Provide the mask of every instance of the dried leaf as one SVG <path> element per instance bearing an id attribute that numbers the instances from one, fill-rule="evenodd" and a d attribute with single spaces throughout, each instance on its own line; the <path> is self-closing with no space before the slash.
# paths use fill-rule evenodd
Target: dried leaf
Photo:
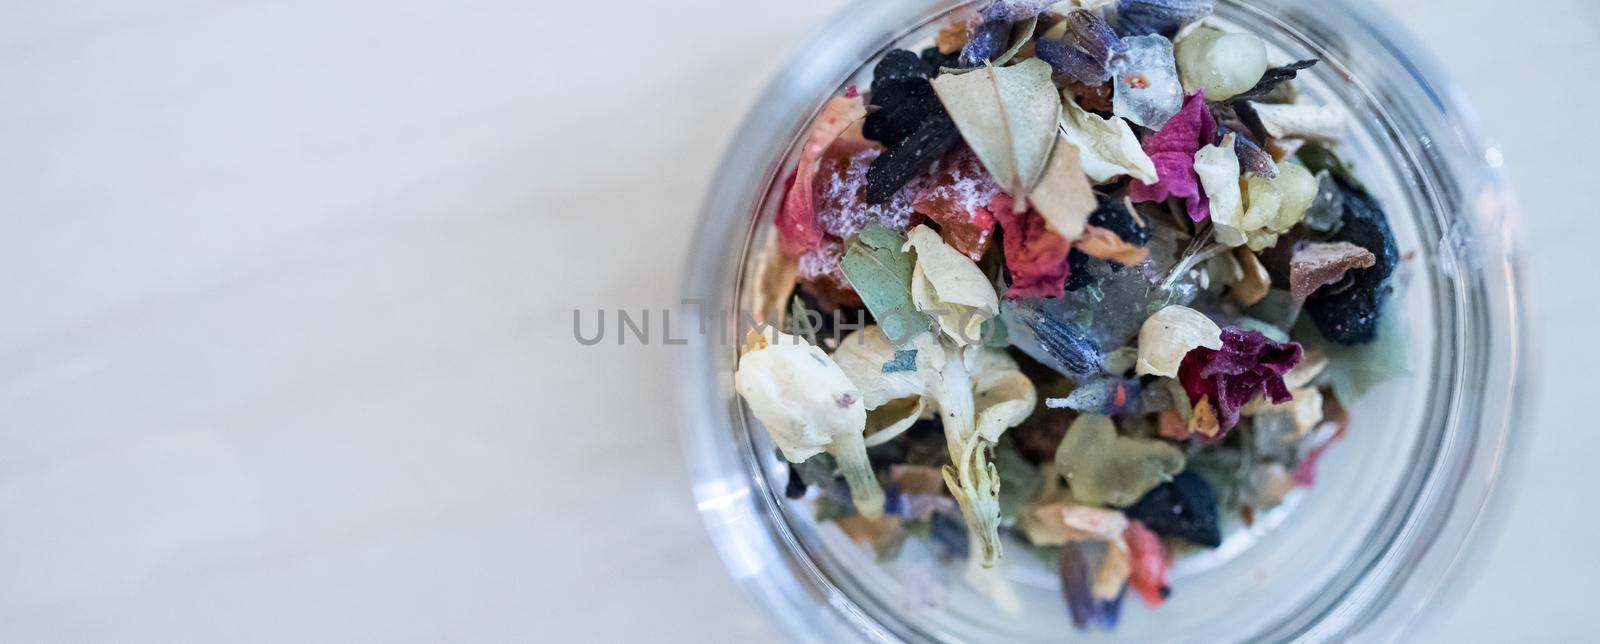
<path id="1" fill-rule="evenodd" d="M 972 260 L 944 242 L 935 231 L 923 224 L 912 229 L 902 250 L 916 249 L 916 262 L 911 276 L 910 297 L 917 309 L 934 317 L 945 335 L 961 346 L 982 343 L 982 324 L 999 313 L 998 296 L 988 279 Z"/>
<path id="2" fill-rule="evenodd" d="M 1295 78 L 1298 72 L 1311 67 L 1318 63 L 1318 59 L 1308 59 L 1295 62 L 1288 65 L 1268 69 L 1254 87 L 1233 97 L 1234 101 L 1254 101 L 1272 94 L 1282 85 Z"/>
<path id="3" fill-rule="evenodd" d="M 1119 436 L 1111 418 L 1097 415 L 1082 415 L 1072 423 L 1056 454 L 1055 462 L 1058 469 L 1067 480 L 1075 498 L 1086 503 L 1122 506 L 1131 505 L 1148 492 L 1183 469 L 1185 459 L 1183 453 L 1171 445 L 1158 440 L 1137 439 Z"/>
<path id="4" fill-rule="evenodd" d="M 1052 230 L 1067 240 L 1077 239 L 1082 233 L 1090 214 L 1096 210 L 1098 204 L 1094 193 L 1079 162 L 1079 148 L 1064 140 L 1059 140 L 1056 145 L 1043 176 L 1029 194 L 1029 199 L 1036 211 L 1041 215 Z"/>
<path id="5" fill-rule="evenodd" d="M 933 87 L 961 134 L 990 172 L 1013 196 L 1026 194 L 1043 171 L 1056 138 L 1055 131 L 1060 105 L 1047 63 L 1033 58 L 1005 68 L 987 67 L 969 74 L 944 74 L 932 80 Z"/>
<path id="6" fill-rule="evenodd" d="M 1145 320 L 1139 334 L 1139 358 L 1136 368 L 1138 374 L 1176 377 L 1183 358 L 1196 347 L 1206 347 L 1214 350 L 1222 348 L 1221 330 L 1218 325 L 1199 311 L 1180 305 L 1170 305 L 1160 310 Z"/>
<path id="7" fill-rule="evenodd" d="M 1116 115 L 1105 119 L 1080 107 L 1068 90 L 1062 93 L 1062 113 L 1059 124 L 1062 136 L 1079 149 L 1081 165 L 1085 174 L 1095 183 L 1104 183 L 1125 175 L 1150 183 L 1158 181 L 1155 164 L 1141 147 L 1138 139 L 1126 121 Z"/>
<path id="8" fill-rule="evenodd" d="M 841 270 L 892 341 L 903 345 L 929 327 L 929 322 L 913 303 L 911 283 L 915 272 L 913 257 L 903 249 L 905 238 L 877 224 L 870 224 L 850 240 L 841 263 Z"/>

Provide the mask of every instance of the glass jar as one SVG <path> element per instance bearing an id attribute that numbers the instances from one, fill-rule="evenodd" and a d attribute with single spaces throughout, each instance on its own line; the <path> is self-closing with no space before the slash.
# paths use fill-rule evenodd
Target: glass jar
<path id="1" fill-rule="evenodd" d="M 1328 0 L 1217 0 L 1214 23 L 1263 36 L 1276 62 L 1316 57 L 1323 62 L 1300 76 L 1296 89 L 1315 102 L 1338 104 L 1355 116 L 1341 152 L 1385 209 L 1406 259 L 1402 288 L 1389 313 L 1403 322 L 1405 376 L 1386 383 L 1353 405 L 1350 432 L 1324 459 L 1315 485 L 1214 551 L 1178 561 L 1168 604 L 1153 610 L 1128 600 L 1119 628 L 1109 633 L 1074 633 L 1051 567 L 1030 561 L 1020 547 L 1009 547 L 1004 572 L 1022 592 L 1023 614 L 1008 614 L 958 581 L 937 608 L 911 600 L 912 592 L 833 526 L 813 521 L 805 503 L 783 498 L 787 468 L 733 391 L 739 321 L 749 319 L 752 266 L 767 243 L 783 183 L 809 122 L 825 101 L 849 84 L 867 85 L 872 64 L 890 47 L 922 45 L 951 13 L 976 3 L 953 0 L 857 2 L 835 17 L 785 67 L 738 132 L 710 189 L 690 261 L 686 311 L 706 334 L 685 351 L 680 402 L 682 431 L 699 509 L 730 572 L 783 631 L 801 640 L 1034 641 L 1081 637 L 1103 641 L 1305 641 L 1395 638 L 1441 587 L 1460 557 L 1507 462 L 1529 370 L 1517 257 L 1514 251 L 1515 205 L 1500 170 L 1500 154 L 1479 134 L 1470 110 L 1413 41 L 1372 8 Z"/>

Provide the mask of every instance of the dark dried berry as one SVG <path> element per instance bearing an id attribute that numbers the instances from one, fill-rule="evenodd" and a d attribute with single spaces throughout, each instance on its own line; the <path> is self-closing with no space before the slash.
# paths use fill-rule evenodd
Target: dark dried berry
<path id="1" fill-rule="evenodd" d="M 943 52 L 937 47 L 927 47 L 921 53 L 921 59 L 934 70 L 936 76 L 940 68 L 953 68 L 959 66 L 959 51 L 947 53 Z"/>
<path id="2" fill-rule="evenodd" d="M 1140 521 L 1153 531 L 1163 536 L 1181 538 L 1201 546 L 1216 547 L 1221 544 L 1216 495 L 1210 485 L 1197 474 L 1187 470 L 1175 476 L 1172 481 L 1158 486 L 1124 511 L 1128 518 Z"/>
<path id="3" fill-rule="evenodd" d="M 806 493 L 807 487 L 794 464 L 790 464 L 788 468 L 788 478 L 784 492 L 785 497 L 789 499 L 800 499 L 804 497 Z"/>
<path id="4" fill-rule="evenodd" d="M 909 50 L 895 50 L 887 54 L 874 68 L 874 79 L 871 85 L 870 105 L 874 108 L 864 121 L 863 135 L 887 146 L 894 146 L 910 136 L 932 113 L 943 109 L 929 81 L 937 70 Z"/>
<path id="5" fill-rule="evenodd" d="M 929 116 L 912 134 L 888 149 L 872 162 L 867 174 L 866 200 L 870 203 L 884 203 L 909 182 L 927 172 L 933 164 L 960 141 L 960 134 L 953 121 L 942 109 Z"/>
<path id="6" fill-rule="evenodd" d="M 1079 290 L 1093 283 L 1094 279 L 1088 270 L 1089 263 L 1092 257 L 1074 248 L 1069 252 L 1068 259 L 1070 273 L 1064 289 L 1070 292 Z"/>
<path id="7" fill-rule="evenodd" d="M 1097 194 L 1098 207 L 1091 214 L 1088 221 L 1090 225 L 1110 230 L 1126 243 L 1142 247 L 1149 243 L 1152 233 L 1150 228 L 1139 223 L 1128 210 L 1120 196 Z"/>
<path id="8" fill-rule="evenodd" d="M 1350 345 L 1368 343 L 1374 339 L 1382 313 L 1392 288 L 1391 278 L 1400 259 L 1396 241 L 1380 206 L 1368 193 L 1336 176 L 1335 182 L 1343 193 L 1345 209 L 1341 227 L 1329 240 L 1349 242 L 1372 252 L 1376 260 L 1373 267 L 1349 271 L 1346 283 L 1316 292 L 1306 302 L 1305 310 L 1325 338 L 1340 344 Z"/>

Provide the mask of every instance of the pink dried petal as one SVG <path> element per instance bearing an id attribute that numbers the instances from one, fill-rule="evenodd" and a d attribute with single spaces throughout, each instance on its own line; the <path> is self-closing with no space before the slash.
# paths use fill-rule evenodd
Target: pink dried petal
<path id="1" fill-rule="evenodd" d="M 1199 179 L 1193 168 L 1195 153 L 1201 148 L 1214 142 L 1217 130 L 1215 121 L 1207 105 L 1202 90 L 1188 96 L 1179 112 L 1158 131 L 1145 137 L 1142 147 L 1156 165 L 1158 181 L 1154 184 L 1146 184 L 1136 179 L 1130 182 L 1128 196 L 1135 202 L 1162 201 L 1173 196 L 1184 198 L 1190 219 L 1197 222 L 1209 218 L 1209 202 L 1200 186 Z"/>
<path id="2" fill-rule="evenodd" d="M 1297 342 L 1278 343 L 1256 331 L 1230 327 L 1222 330 L 1223 347 L 1218 351 L 1201 346 L 1189 352 L 1180 365 L 1179 380 L 1193 402 L 1207 398 L 1215 409 L 1219 432 L 1212 440 L 1220 440 L 1238 422 L 1240 410 L 1259 394 L 1280 405 L 1293 399 L 1282 376 L 1303 358 L 1303 348 Z"/>
<path id="3" fill-rule="evenodd" d="M 819 163 L 824 153 L 853 123 L 866 115 L 864 103 L 859 95 L 837 97 L 829 101 L 811 127 L 794 172 L 788 181 L 784 202 L 776 220 L 780 242 L 785 251 L 792 255 L 799 255 L 821 240 L 822 232 L 815 220 L 814 185 Z"/>
<path id="4" fill-rule="evenodd" d="M 1070 273 L 1068 258 L 1072 245 L 1070 241 L 1049 229 L 1043 217 L 1030 210 L 1020 214 L 1013 213 L 1013 200 L 1009 195 L 999 194 L 991 201 L 990 209 L 998 219 L 1003 231 L 1003 247 L 1006 266 L 1013 280 L 1005 293 L 1005 299 L 1015 299 L 1029 297 L 1060 297 L 1064 294 L 1065 282 Z"/>

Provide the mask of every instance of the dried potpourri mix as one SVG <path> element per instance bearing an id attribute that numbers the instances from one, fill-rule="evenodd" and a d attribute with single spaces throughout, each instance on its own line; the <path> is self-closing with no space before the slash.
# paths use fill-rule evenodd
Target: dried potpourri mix
<path id="1" fill-rule="evenodd" d="M 828 102 L 807 133 L 776 218 L 776 239 L 757 270 L 755 310 L 769 324 L 748 334 L 735 377 L 736 388 L 791 465 L 788 497 L 811 500 L 817 517 L 869 546 L 916 590 L 937 603 L 936 578 L 917 568 L 965 559 L 966 581 L 1013 610 L 1016 591 L 991 569 L 1003 556 L 1041 557 L 1057 568 L 1070 617 L 1081 628 L 1113 627 L 1128 589 L 1154 607 L 1169 595 L 1168 567 L 1185 551 L 1218 547 L 1228 525 L 1246 525 L 1313 481 L 1318 458 L 1347 431 L 1346 404 L 1394 366 L 1384 362 L 1398 250 L 1382 210 L 1336 155 L 1345 113 L 1296 99 L 1293 79 L 1317 60 L 1271 62 L 1262 38 L 1207 26 L 1207 0 L 1125 0 L 1090 4 L 1000 0 L 944 28 L 928 49 L 891 51 L 877 62 L 869 89 L 850 88 Z M 856 317 L 872 321 L 840 337 L 829 321 Z"/>

